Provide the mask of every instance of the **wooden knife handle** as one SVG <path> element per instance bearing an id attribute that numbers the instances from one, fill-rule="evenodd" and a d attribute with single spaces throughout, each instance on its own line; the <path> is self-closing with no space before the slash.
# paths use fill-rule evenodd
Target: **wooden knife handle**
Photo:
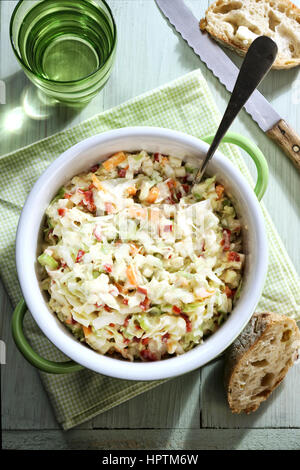
<path id="1" fill-rule="evenodd" d="M 287 156 L 288 156 L 299 171 L 300 171 L 300 138 L 297 134 L 284 120 L 280 120 L 278 123 L 273 126 L 273 128 L 267 131 L 267 135 L 279 145 Z"/>

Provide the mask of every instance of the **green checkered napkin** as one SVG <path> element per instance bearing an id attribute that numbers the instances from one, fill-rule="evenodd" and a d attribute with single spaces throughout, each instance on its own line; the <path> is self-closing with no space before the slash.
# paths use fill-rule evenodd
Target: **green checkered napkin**
<path id="1" fill-rule="evenodd" d="M 166 85 L 149 92 L 94 117 L 72 128 L 5 156 L 0 159 L 0 215 L 1 219 L 0 238 L 0 272 L 14 306 L 21 296 L 16 273 L 14 258 L 14 242 L 18 218 L 26 197 L 33 184 L 44 170 L 63 152 L 76 143 L 90 136 L 115 128 L 139 125 L 164 127 L 179 130 L 198 137 L 215 132 L 220 116 L 207 85 L 200 71 L 196 70 Z M 87 370 L 56 376 L 51 374 L 41 373 L 42 379 L 55 411 L 57 419 L 64 429 L 69 429 L 133 397 L 158 385 L 161 381 L 149 382 L 136 382 L 120 380 L 105 377 Z M 263 294 L 258 307 L 262 311 L 274 311 L 300 320 L 300 286 L 298 277 L 267 212 L 263 209 L 269 243 L 269 271 Z M 26 334 L 35 350 L 48 359 L 59 361 L 66 359 L 44 336 L 39 330 L 31 316 L 27 313 L 25 321 Z M 252 186 L 252 181 L 248 170 L 237 148 L 228 144 L 222 144 L 221 150 L 240 170 Z M 286 293 L 283 299 L 282 292 Z"/>

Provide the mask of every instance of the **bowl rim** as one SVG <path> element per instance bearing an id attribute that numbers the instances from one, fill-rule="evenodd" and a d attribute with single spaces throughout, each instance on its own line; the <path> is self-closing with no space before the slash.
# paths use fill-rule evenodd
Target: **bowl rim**
<path id="1" fill-rule="evenodd" d="M 50 177 L 54 178 L 55 173 L 64 165 L 68 167 L 74 158 L 95 145 L 104 144 L 109 141 L 125 138 L 152 137 L 178 142 L 202 153 L 208 149 L 208 144 L 197 138 L 182 132 L 158 127 L 137 126 L 111 130 L 89 137 L 71 147 L 61 154 L 44 172 L 38 179 L 32 188 L 25 202 L 18 224 L 16 240 L 16 259 L 17 271 L 21 289 L 29 310 L 39 327 L 48 339 L 61 351 L 76 362 L 89 369 L 104 375 L 120 379 L 135 380 L 158 380 L 170 378 L 189 372 L 206 364 L 221 354 L 236 338 L 247 324 L 255 309 L 261 295 L 267 272 L 268 262 L 268 249 L 266 232 L 262 212 L 258 201 L 253 191 L 243 176 L 230 160 L 218 151 L 214 155 L 213 160 L 224 174 L 228 173 L 240 186 L 254 216 L 257 240 L 260 256 L 260 263 L 256 262 L 255 282 L 243 302 L 234 308 L 234 312 L 240 311 L 240 315 L 233 317 L 229 316 L 220 329 L 199 345 L 182 355 L 153 362 L 131 362 L 104 356 L 67 335 L 67 331 L 61 328 L 49 328 L 49 311 L 38 285 L 38 279 L 33 266 L 26 262 L 27 253 L 26 249 L 30 244 L 30 215 L 38 200 L 37 193 L 43 190 Z M 230 325 L 234 320 L 234 328 Z M 32 247 L 36 252 L 36 246 Z"/>

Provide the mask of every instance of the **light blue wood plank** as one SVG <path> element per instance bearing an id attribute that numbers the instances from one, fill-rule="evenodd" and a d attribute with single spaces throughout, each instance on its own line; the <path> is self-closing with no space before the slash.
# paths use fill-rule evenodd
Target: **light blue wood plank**
<path id="1" fill-rule="evenodd" d="M 16 430 L 21 429 L 61 429 L 57 423 L 51 407 L 49 401 L 48 397 L 43 387 L 37 370 L 29 364 L 19 352 L 12 338 L 11 331 L 11 324 L 12 308 L 8 297 L 4 290 L 2 282 L 0 280 L 0 338 L 5 342 L 6 348 L 6 364 L 1 366 L 2 374 L 2 428 L 8 430 L 12 429 Z M 90 429 L 92 426 L 92 422 L 87 422 L 77 428 Z"/>
<path id="2" fill-rule="evenodd" d="M 300 429 L 284 430 L 265 429 L 221 430 L 217 429 L 209 430 L 186 430 L 87 430 L 83 431 L 75 430 L 64 433 L 60 431 L 7 431 L 3 433 L 3 449 L 64 450 L 68 449 L 81 450 L 103 450 L 107 451 L 114 450 L 192 450 L 300 450 Z"/>
<path id="3" fill-rule="evenodd" d="M 42 387 L 37 371 L 30 365 L 26 361 L 16 348 L 11 335 L 11 322 L 12 308 L 8 298 L 4 291 L 2 283 L 0 283 L 0 309 L 3 326 L 1 333 L 1 339 L 5 340 L 6 348 L 6 365 L 2 365 L 2 429 L 25 429 L 58 428 L 56 422 L 49 404 L 48 398 Z"/>
<path id="4" fill-rule="evenodd" d="M 85 108 L 79 113 L 61 107 L 43 121 L 28 120 L 19 133 L 7 134 L 1 142 L 1 154 L 28 144 L 89 117 L 199 67 L 204 75 L 221 111 L 225 108 L 230 95 L 163 17 L 152 0 L 111 0 L 110 4 L 117 22 L 119 37 L 118 54 L 111 78 L 101 93 Z M 78 434 L 74 442 L 80 445 L 99 445 L 98 438 L 108 445 L 120 445 L 126 448 L 140 444 L 152 447 L 179 445 L 206 446 L 243 446 L 240 448 L 260 448 L 262 441 L 267 446 L 277 445 L 281 448 L 296 448 L 294 436 L 299 436 L 283 430 L 226 431 L 220 433 L 207 429 L 196 432 L 199 414 L 197 388 L 201 386 L 196 372 L 186 382 L 184 378 L 174 380 L 175 388 L 168 384 L 161 387 L 163 398 L 158 388 L 96 418 L 92 425 L 103 427 L 176 427 L 177 431 L 146 431 L 147 445 L 138 431 L 97 431 L 82 435 Z M 265 203 L 292 259 L 300 273 L 299 241 L 299 175 L 284 155 L 259 129 L 249 116 L 243 110 L 232 129 L 249 137 L 257 143 L 266 155 L 269 162 L 271 176 L 269 188 L 265 197 Z M 204 385 L 202 392 L 202 425 L 208 427 L 250 427 L 299 426 L 299 406 L 293 391 L 299 389 L 299 373 L 293 368 L 282 387 L 249 421 L 237 421 L 230 415 L 222 392 L 221 377 L 217 364 L 203 369 L 202 374 Z M 5 314 L 5 336 L 8 346 L 8 357 L 12 367 L 3 367 L 4 424 L 7 429 L 28 429 L 53 428 L 57 426 L 46 396 L 42 388 L 37 374 L 23 359 L 12 344 L 9 329 L 9 315 Z M 287 121 L 300 132 L 299 104 L 294 83 L 300 87 L 298 70 L 271 72 L 260 88 Z M 0 107 L 0 121 L 11 108 L 19 105 L 21 95 L 28 82 L 19 68 L 11 50 L 7 33 L 7 27 L 13 1 L 1 1 L 0 78 L 8 77 L 8 104 Z M 42 432 L 39 439 L 36 434 L 26 433 L 25 446 L 35 442 L 37 447 L 66 445 L 59 440 L 60 433 Z M 202 0 L 186 0 L 198 18 L 202 16 L 209 2 Z M 7 433 L 9 445 L 22 445 L 24 433 Z M 146 396 L 149 401 L 149 411 L 145 411 L 144 400 Z M 242 61 L 232 53 L 228 53 L 237 64 Z M 163 406 L 169 396 L 173 406 Z M 193 432 L 184 431 L 183 427 L 192 427 Z"/>
<path id="5" fill-rule="evenodd" d="M 168 429 L 172 428 L 181 429 L 187 428 L 196 429 L 200 427 L 200 375 L 198 370 L 172 380 L 113 409 L 97 417 L 93 421 L 93 428 L 127 428 L 132 429 L 139 428 L 144 429 L 155 428 Z"/>

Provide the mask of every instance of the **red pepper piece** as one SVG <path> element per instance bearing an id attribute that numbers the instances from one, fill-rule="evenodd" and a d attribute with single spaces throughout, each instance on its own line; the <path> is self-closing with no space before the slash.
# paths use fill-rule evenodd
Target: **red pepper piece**
<path id="1" fill-rule="evenodd" d="M 230 248 L 230 243 L 231 231 L 227 229 L 224 229 L 223 232 L 223 238 L 221 242 L 222 247 L 223 245 L 223 250 L 226 251 L 228 251 Z"/>
<path id="2" fill-rule="evenodd" d="M 76 261 L 75 261 L 76 263 L 81 261 L 84 255 L 85 255 L 85 251 L 81 250 L 78 250 L 77 257 L 76 256 Z"/>
<path id="3" fill-rule="evenodd" d="M 186 330 L 187 332 L 191 332 L 192 330 L 192 325 L 191 321 L 190 321 L 188 316 L 185 314 L 181 314 L 180 316 L 185 319 L 186 325 Z"/>
<path id="4" fill-rule="evenodd" d="M 232 252 L 228 252 L 227 257 L 228 261 L 235 261 L 239 262 L 240 261 L 240 257 L 238 253 L 233 251 Z"/>
<path id="5" fill-rule="evenodd" d="M 122 168 L 118 169 L 118 174 L 119 178 L 125 178 L 126 176 L 127 169 L 125 168 Z"/>
<path id="6" fill-rule="evenodd" d="M 114 209 L 114 207 L 113 203 L 107 202 L 105 202 L 105 212 L 107 212 L 109 214 L 113 213 Z"/>
<path id="7" fill-rule="evenodd" d="M 156 361 L 157 359 L 157 358 L 154 353 L 153 353 L 150 351 L 146 349 L 144 350 L 142 350 L 141 353 L 140 353 L 143 359 L 149 361 Z"/>
<path id="8" fill-rule="evenodd" d="M 107 273 L 111 273 L 112 271 L 112 265 L 106 264 L 105 263 L 104 268 Z"/>
<path id="9" fill-rule="evenodd" d="M 166 333 L 166 334 L 162 336 L 162 342 L 166 343 L 169 338 L 170 338 L 170 334 L 168 333 Z"/>
<path id="10" fill-rule="evenodd" d="M 172 307 L 173 314 L 174 313 L 178 315 L 182 313 L 181 309 L 175 305 Z"/>
<path id="11" fill-rule="evenodd" d="M 93 193 L 91 189 L 87 190 L 78 189 L 78 192 L 82 193 L 84 196 L 84 197 L 80 204 L 86 206 L 86 207 L 90 212 L 94 212 L 96 211 L 96 207 L 94 202 Z"/>
<path id="12" fill-rule="evenodd" d="M 231 289 L 227 286 L 225 286 L 225 293 L 228 298 L 233 298 L 236 292 L 236 289 Z"/>
<path id="13" fill-rule="evenodd" d="M 97 164 L 93 165 L 90 169 L 90 173 L 91 172 L 95 173 L 98 169 L 99 168 L 99 164 Z"/>
<path id="14" fill-rule="evenodd" d="M 147 297 L 145 297 L 144 302 L 143 300 L 140 304 L 140 308 L 145 311 L 149 309 L 150 305 L 150 303 L 151 303 L 149 298 Z"/>
<path id="15" fill-rule="evenodd" d="M 137 289 L 138 292 L 144 294 L 146 297 L 147 295 L 147 290 L 145 288 L 139 287 Z"/>
<path id="16" fill-rule="evenodd" d="M 59 208 L 58 211 L 59 216 L 63 217 L 65 214 L 65 209 L 63 208 Z"/>
<path id="17" fill-rule="evenodd" d="M 132 338 L 133 343 L 134 342 L 140 342 L 140 338 L 139 338 L 135 336 Z"/>

